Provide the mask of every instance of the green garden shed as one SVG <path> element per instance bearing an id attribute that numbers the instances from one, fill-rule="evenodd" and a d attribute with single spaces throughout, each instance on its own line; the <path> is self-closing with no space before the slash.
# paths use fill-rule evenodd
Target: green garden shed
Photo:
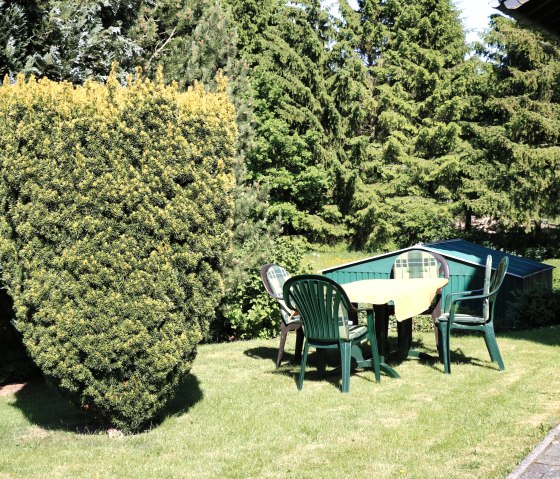
<path id="1" fill-rule="evenodd" d="M 496 329 L 501 330 L 508 330 L 513 328 L 512 319 L 507 316 L 507 304 L 521 291 L 526 291 L 538 286 L 548 290 L 552 288 L 552 266 L 478 245 L 461 239 L 454 239 L 437 242 L 422 244 L 326 269 L 321 272 L 327 276 L 342 284 L 364 279 L 377 279 L 390 278 L 392 266 L 397 256 L 411 249 L 420 249 L 440 254 L 445 258 L 449 266 L 450 274 L 449 282 L 443 290 L 443 298 L 449 293 L 482 288 L 486 259 L 487 255 L 491 255 L 494 269 L 505 254 L 509 257 L 509 268 L 497 300 L 494 320 Z"/>

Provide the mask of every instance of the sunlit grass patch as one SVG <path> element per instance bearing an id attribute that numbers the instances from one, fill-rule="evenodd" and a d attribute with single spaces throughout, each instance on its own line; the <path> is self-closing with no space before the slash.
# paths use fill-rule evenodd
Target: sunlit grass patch
<path id="1" fill-rule="evenodd" d="M 560 360 L 560 327 L 549 328 L 511 333 L 497 337 L 507 370 L 501 372 L 490 362 L 482 338 L 474 336 L 452 337 L 452 375 L 444 375 L 440 362 L 411 360 L 393 364 L 403 379 L 397 380 L 385 377 L 376 385 L 371 369 L 359 370 L 352 373 L 349 394 L 341 394 L 336 354 L 329 357 L 329 368 L 323 380 L 316 373 L 315 356 L 312 352 L 302 392 L 296 390 L 298 367 L 293 361 L 295 334 L 289 338 L 285 362 L 276 370 L 277 339 L 201 345 L 191 374 L 159 421 L 149 431 L 133 436 L 111 437 L 104 431 L 76 429 L 84 417 L 47 385 L 0 398 L 0 478 L 124 477 L 201 478 L 227 477 L 240 478 L 372 477 L 387 478 L 504 478 L 560 419 L 558 364 Z M 414 339 L 422 351 L 435 355 L 434 333 L 414 333 Z"/>

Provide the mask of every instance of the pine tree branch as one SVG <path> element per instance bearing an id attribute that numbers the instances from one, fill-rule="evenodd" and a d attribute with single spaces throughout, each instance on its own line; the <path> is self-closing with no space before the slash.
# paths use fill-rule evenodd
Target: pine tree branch
<path id="1" fill-rule="evenodd" d="M 174 27 L 169 36 L 154 52 L 151 56 L 148 61 L 148 65 L 150 65 L 153 59 L 161 53 L 169 42 L 171 41 L 174 36 L 176 31 L 176 27 Z"/>

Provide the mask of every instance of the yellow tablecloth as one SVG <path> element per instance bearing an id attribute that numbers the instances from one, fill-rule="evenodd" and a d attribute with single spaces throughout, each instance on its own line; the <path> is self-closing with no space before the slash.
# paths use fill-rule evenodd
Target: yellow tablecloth
<path id="1" fill-rule="evenodd" d="M 391 301 L 394 303 L 396 320 L 401 321 L 420 314 L 428 309 L 438 290 L 448 283 L 448 278 L 418 278 L 416 279 L 374 279 L 357 281 L 341 285 L 347 294 L 351 302 L 381 305 Z"/>

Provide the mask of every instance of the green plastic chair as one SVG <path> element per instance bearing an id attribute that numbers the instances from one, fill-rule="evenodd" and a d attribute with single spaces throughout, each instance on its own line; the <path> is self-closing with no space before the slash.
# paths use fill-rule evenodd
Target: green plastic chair
<path id="1" fill-rule="evenodd" d="M 441 276 L 448 277 L 448 267 L 445 259 L 436 253 L 418 249 L 413 249 L 400 254 L 395 260 L 392 270 L 392 277 L 397 279 L 430 278 L 437 278 Z M 447 269 L 447 276 L 445 276 L 444 269 Z"/>
<path id="2" fill-rule="evenodd" d="M 448 263 L 444 257 L 434 252 L 418 249 L 412 249 L 400 254 L 395 260 L 391 272 L 391 277 L 397 279 L 436 278 L 442 277 L 448 279 L 450 274 Z M 419 357 L 419 353 L 411 350 L 412 342 L 412 317 L 405 320 L 397 322 L 398 340 L 398 347 L 399 355 L 403 358 L 410 356 Z M 436 324 L 436 320 L 442 313 L 441 301 L 442 297 L 442 287 L 437 292 L 429 308 L 421 314 L 430 314 L 434 325 L 434 333 L 437 341 L 438 334 Z M 394 307 L 391 303 L 387 314 L 394 314 Z M 386 343 L 386 348 L 388 351 L 388 346 Z"/>
<path id="3" fill-rule="evenodd" d="M 280 333 L 280 342 L 276 362 L 276 367 L 280 366 L 283 355 L 288 332 L 292 331 L 296 331 L 295 359 L 298 363 L 301 359 L 301 355 L 303 344 L 303 332 L 299 316 L 289 309 L 285 303 L 282 294 L 282 289 L 285 282 L 291 275 L 283 268 L 273 263 L 269 263 L 262 266 L 260 272 L 261 279 L 266 290 L 269 295 L 276 300 L 281 314 Z"/>
<path id="4" fill-rule="evenodd" d="M 489 254 L 486 264 L 484 285 L 482 289 L 470 291 L 451 293 L 446 296 L 446 312 L 436 319 L 438 330 L 438 346 L 440 357 L 443 361 L 445 373 L 450 374 L 450 332 L 454 330 L 479 331 L 483 333 L 485 341 L 491 360 L 497 363 L 500 370 L 504 370 L 505 368 L 496 340 L 493 321 L 495 301 L 508 269 L 509 260 L 506 255 L 500 262 L 493 275 L 491 277 L 492 259 Z M 475 301 L 482 303 L 480 316 L 476 315 L 457 313 L 460 303 Z"/>
<path id="5" fill-rule="evenodd" d="M 352 305 L 343 289 L 332 279 L 319 275 L 301 275 L 290 278 L 284 283 L 283 296 L 289 309 L 297 310 L 303 325 L 305 340 L 298 385 L 298 390 L 302 389 L 309 347 L 329 349 L 338 348 L 341 356 L 342 376 L 342 392 L 348 392 L 349 388 L 352 347 L 366 339 L 370 342 L 373 363 L 376 381 L 380 382 L 380 361 L 375 333 L 375 327 L 373 309 L 357 309 Z M 359 311 L 367 311 L 368 327 L 349 324 L 349 317 Z"/>

